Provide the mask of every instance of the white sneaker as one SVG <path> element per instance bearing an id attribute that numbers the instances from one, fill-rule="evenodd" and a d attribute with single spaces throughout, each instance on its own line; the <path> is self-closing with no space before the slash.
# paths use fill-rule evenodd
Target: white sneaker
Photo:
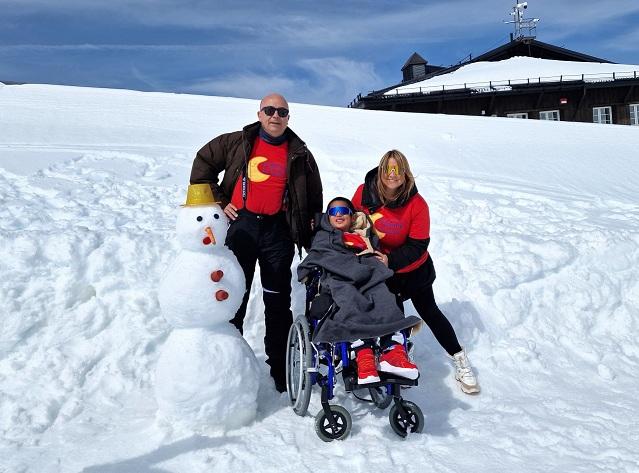
<path id="1" fill-rule="evenodd" d="M 455 378 L 459 384 L 462 391 L 468 394 L 475 394 L 480 392 L 480 388 L 467 356 L 463 347 L 462 350 L 452 356 L 455 367 Z"/>

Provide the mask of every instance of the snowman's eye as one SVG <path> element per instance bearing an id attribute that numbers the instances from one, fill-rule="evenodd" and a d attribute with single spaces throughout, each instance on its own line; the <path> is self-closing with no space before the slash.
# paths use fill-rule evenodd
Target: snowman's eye
<path id="1" fill-rule="evenodd" d="M 203 218 L 202 216 L 198 216 L 197 219 L 198 222 L 200 222 L 204 219 Z"/>
<path id="2" fill-rule="evenodd" d="M 215 213 L 217 214 L 214 214 L 214 218 L 217 219 L 221 218 L 220 217 L 219 214 Z"/>

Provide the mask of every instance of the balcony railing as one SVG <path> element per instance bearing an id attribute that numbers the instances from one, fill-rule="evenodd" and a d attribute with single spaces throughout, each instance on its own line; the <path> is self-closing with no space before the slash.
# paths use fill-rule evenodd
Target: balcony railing
<path id="1" fill-rule="evenodd" d="M 628 72 L 620 72 L 589 74 L 567 75 L 550 76 L 533 78 L 500 80 L 496 81 L 479 82 L 452 84 L 446 84 L 434 86 L 417 86 L 413 87 L 401 86 L 391 91 L 386 92 L 384 96 L 427 94 L 452 90 L 468 89 L 476 93 L 481 93 L 512 90 L 512 86 L 551 83 L 578 82 L 606 82 L 625 79 L 637 79 L 639 71 L 630 71 Z"/>

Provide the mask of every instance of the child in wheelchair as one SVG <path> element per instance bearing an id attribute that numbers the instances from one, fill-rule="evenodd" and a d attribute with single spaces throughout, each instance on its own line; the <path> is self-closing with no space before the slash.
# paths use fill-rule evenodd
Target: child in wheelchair
<path id="1" fill-rule="evenodd" d="M 330 298 L 336 308 L 320 321 L 311 338 L 314 343 L 350 342 L 357 368 L 357 385 L 364 385 L 381 382 L 380 373 L 415 380 L 419 375 L 417 366 L 409 360 L 405 348 L 405 332 L 420 324 L 421 320 L 414 316 L 406 317 L 396 302 L 396 298 L 387 288 L 385 282 L 394 273 L 375 257 L 376 236 L 371 232 L 370 222 L 365 214 L 355 211 L 351 200 L 338 196 L 329 202 L 326 213 L 320 219 L 317 231 L 307 257 L 298 266 L 298 278 L 303 280 L 319 267 L 322 271 L 320 282 L 321 293 L 316 297 Z"/>

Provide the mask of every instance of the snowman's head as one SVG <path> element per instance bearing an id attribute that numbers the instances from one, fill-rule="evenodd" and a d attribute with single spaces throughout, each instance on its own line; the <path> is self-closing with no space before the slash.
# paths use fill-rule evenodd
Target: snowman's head
<path id="1" fill-rule="evenodd" d="M 193 251 L 209 252 L 216 248 L 224 246 L 228 227 L 228 219 L 218 204 L 212 204 L 210 205 L 187 206 L 181 208 L 179 212 L 176 227 L 178 240 L 182 248 Z"/>

